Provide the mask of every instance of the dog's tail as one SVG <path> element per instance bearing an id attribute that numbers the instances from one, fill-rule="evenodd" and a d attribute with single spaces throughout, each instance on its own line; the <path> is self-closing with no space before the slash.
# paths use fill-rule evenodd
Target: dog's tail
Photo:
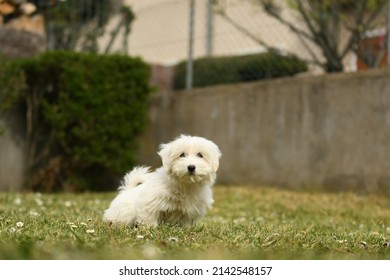
<path id="1" fill-rule="evenodd" d="M 150 167 L 141 166 L 137 166 L 139 167 L 136 167 L 131 171 L 127 173 L 124 177 L 121 185 L 118 189 L 119 191 L 123 191 L 125 190 L 134 188 L 143 183 L 148 175 L 150 174 Z"/>

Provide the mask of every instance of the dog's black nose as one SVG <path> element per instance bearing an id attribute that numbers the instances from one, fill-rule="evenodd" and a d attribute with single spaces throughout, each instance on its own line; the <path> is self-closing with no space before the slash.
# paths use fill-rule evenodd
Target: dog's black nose
<path id="1" fill-rule="evenodd" d="M 187 168 L 189 172 L 193 173 L 194 171 L 195 173 L 196 167 L 193 165 L 189 165 Z"/>

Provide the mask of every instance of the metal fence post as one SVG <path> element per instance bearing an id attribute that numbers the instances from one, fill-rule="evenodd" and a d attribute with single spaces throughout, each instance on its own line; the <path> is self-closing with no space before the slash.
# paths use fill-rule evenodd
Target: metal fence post
<path id="1" fill-rule="evenodd" d="M 388 1 L 387 14 L 387 65 L 390 66 L 390 1 Z"/>
<path id="2" fill-rule="evenodd" d="M 212 56 L 213 52 L 213 46 L 214 28 L 214 20 L 213 9 L 212 4 L 213 6 L 213 0 L 207 0 L 207 12 L 206 31 L 206 56 Z"/>
<path id="3" fill-rule="evenodd" d="M 186 88 L 187 90 L 192 88 L 193 80 L 193 52 L 194 34 L 194 30 L 195 10 L 195 0 L 190 0 L 189 17 L 189 39 L 187 67 L 186 84 Z"/>

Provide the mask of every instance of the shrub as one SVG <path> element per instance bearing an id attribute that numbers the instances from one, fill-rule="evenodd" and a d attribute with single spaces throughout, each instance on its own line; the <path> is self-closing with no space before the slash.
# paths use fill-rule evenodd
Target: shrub
<path id="1" fill-rule="evenodd" d="M 193 77 L 194 75 L 193 87 L 201 87 L 220 84 L 233 83 L 266 79 L 288 76 L 307 71 L 307 64 L 296 57 L 291 55 L 287 56 L 281 55 L 273 52 L 243 56 L 227 57 L 201 58 L 193 61 Z M 174 89 L 182 89 L 185 87 L 186 73 L 186 68 L 187 62 L 185 61 L 178 64 L 175 70 Z"/>
<path id="2" fill-rule="evenodd" d="M 149 84 L 149 67 L 139 59 L 118 55 L 108 56 L 67 52 L 51 52 L 33 58 L 22 60 L 19 64 L 25 75 L 27 87 L 23 100 L 26 108 L 26 127 L 29 146 L 28 165 L 30 170 L 29 189 L 49 191 L 62 189 L 69 190 L 99 190 L 111 187 L 115 179 L 134 164 L 136 153 L 136 138 L 145 126 L 146 122 L 148 98 L 151 91 Z"/>

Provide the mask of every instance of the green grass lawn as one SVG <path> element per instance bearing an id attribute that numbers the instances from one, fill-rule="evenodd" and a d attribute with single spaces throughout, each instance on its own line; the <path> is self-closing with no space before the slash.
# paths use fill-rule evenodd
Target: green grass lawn
<path id="1" fill-rule="evenodd" d="M 101 221 L 102 214 L 116 194 L 114 193 L 59 194 L 11 193 L 0 193 L 0 259 L 390 259 L 390 197 L 360 196 L 353 194 L 335 194 L 294 192 L 269 188 L 231 187 L 216 186 L 214 190 L 215 206 L 197 226 L 185 228 L 164 225 L 156 228 L 121 226 L 111 226 Z"/>

